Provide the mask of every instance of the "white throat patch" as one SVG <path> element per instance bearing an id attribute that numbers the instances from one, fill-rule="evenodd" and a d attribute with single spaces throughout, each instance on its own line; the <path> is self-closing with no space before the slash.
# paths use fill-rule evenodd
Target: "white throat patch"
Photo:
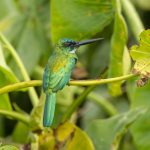
<path id="1" fill-rule="evenodd" d="M 74 54 L 76 50 L 77 49 L 73 49 L 73 50 L 69 52 L 73 54 Z"/>

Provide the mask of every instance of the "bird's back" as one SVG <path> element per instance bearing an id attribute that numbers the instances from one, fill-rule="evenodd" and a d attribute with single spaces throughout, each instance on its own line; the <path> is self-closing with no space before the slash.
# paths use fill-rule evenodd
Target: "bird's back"
<path id="1" fill-rule="evenodd" d="M 69 81 L 71 74 L 72 71 L 76 63 L 76 57 L 71 56 L 73 55 L 68 55 L 56 53 L 52 53 L 54 54 L 49 58 L 48 64 L 46 65 L 43 77 L 43 88 L 45 92 L 50 91 L 57 92 L 57 91 L 62 89 Z"/>

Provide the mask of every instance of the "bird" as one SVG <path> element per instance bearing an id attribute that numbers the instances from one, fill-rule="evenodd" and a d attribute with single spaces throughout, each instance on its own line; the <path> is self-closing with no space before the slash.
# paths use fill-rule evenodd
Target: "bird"
<path id="1" fill-rule="evenodd" d="M 64 88 L 64 86 L 68 84 L 71 76 L 71 74 L 75 66 L 78 59 L 77 54 L 76 56 L 76 51 L 80 46 L 92 43 L 103 39 L 104 38 L 99 38 L 87 40 L 79 42 L 77 42 L 71 39 L 67 38 L 61 38 L 57 43 L 55 47 L 55 49 L 50 57 L 49 56 L 48 62 L 45 67 L 43 75 L 43 90 L 46 95 L 46 99 L 44 107 L 43 120 L 43 126 L 45 127 L 49 127 L 52 125 L 55 111 L 56 95 L 56 93 Z"/>

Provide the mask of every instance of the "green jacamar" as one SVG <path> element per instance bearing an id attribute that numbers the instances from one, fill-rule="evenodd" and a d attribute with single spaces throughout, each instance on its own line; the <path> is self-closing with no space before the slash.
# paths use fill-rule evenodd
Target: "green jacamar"
<path id="1" fill-rule="evenodd" d="M 76 51 L 81 45 L 85 45 L 91 43 L 101 40 L 102 38 L 93 39 L 85 41 L 79 42 L 74 41 L 70 39 L 64 38 L 65 39 L 60 39 L 56 45 L 55 51 L 53 53 L 50 57 L 46 66 L 45 67 L 43 78 L 43 89 L 46 95 L 46 100 L 44 109 L 43 124 L 44 127 L 48 127 L 51 126 L 53 119 L 55 110 L 56 96 L 57 91 L 61 90 L 68 83 L 70 79 L 71 73 L 73 69 L 74 68 L 78 58 L 77 59 Z"/>

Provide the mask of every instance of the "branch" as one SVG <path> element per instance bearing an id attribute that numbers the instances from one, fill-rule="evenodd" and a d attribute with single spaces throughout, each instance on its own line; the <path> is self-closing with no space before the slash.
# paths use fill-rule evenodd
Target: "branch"
<path id="1" fill-rule="evenodd" d="M 123 8 L 123 10 L 125 14 L 129 24 L 134 36 L 138 42 L 139 38 L 138 40 L 139 37 L 139 34 L 144 30 L 144 26 L 136 10 L 133 5 L 132 6 L 131 0 L 121 0 Z"/>
<path id="2" fill-rule="evenodd" d="M 131 78 L 136 76 L 138 75 L 132 74 L 128 74 L 130 75 L 126 75 L 119 77 L 111 78 L 107 79 L 103 79 L 87 80 L 71 80 L 69 83 L 69 85 L 78 86 L 83 86 L 98 85 L 114 82 L 121 81 L 123 81 Z M 2 94 L 14 91 L 20 90 L 24 88 L 37 86 L 41 86 L 42 85 L 42 81 L 40 80 L 32 80 L 28 81 L 20 82 L 8 85 L 1 88 L 0 89 L 0 94 Z"/>
<path id="3" fill-rule="evenodd" d="M 37 86 L 41 86 L 42 85 L 42 81 L 40 80 L 32 80 L 28 81 L 20 82 L 8 85 L 1 88 L 0 89 L 0 94 L 8 93 L 9 92 L 20 90 L 24 88 Z"/>
<path id="4" fill-rule="evenodd" d="M 69 82 L 69 85 L 86 86 L 93 85 L 99 85 L 109 83 L 120 81 L 123 81 L 131 78 L 136 76 L 138 75 L 132 74 L 128 74 L 130 75 L 126 75 L 118 77 L 110 78 L 106 79 L 102 79 L 88 80 L 73 80 Z"/>
<path id="5" fill-rule="evenodd" d="M 7 116 L 22 122 L 28 125 L 29 125 L 30 121 L 30 117 L 26 115 L 21 114 L 17 112 L 5 110 L 0 110 L 0 115 L 2 115 Z"/>

